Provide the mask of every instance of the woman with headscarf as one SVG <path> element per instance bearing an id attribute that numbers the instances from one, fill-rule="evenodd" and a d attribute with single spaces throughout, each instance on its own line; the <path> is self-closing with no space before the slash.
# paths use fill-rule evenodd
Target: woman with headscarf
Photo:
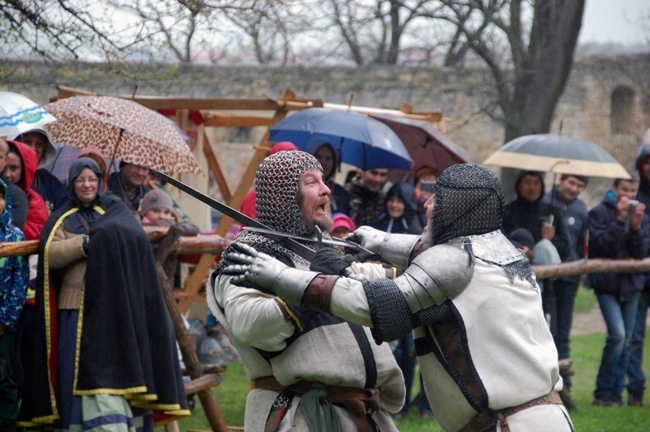
<path id="1" fill-rule="evenodd" d="M 34 427 L 51 424 L 61 430 L 80 429 L 91 423 L 108 427 L 126 427 L 141 423 L 143 431 L 154 431 L 154 422 L 169 420 L 189 414 L 176 352 L 172 325 L 163 299 L 151 246 L 145 233 L 124 203 L 114 198 L 102 195 L 102 173 L 96 162 L 89 158 L 80 158 L 71 165 L 69 176 L 69 201 L 51 215 L 42 232 L 39 248 L 39 269 L 37 281 L 36 314 L 33 335 L 32 364 L 27 365 L 26 383 L 19 421 L 21 426 Z"/>

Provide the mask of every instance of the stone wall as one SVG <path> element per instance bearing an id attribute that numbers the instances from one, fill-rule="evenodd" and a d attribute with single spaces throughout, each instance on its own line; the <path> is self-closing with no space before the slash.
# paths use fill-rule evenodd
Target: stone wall
<path id="1" fill-rule="evenodd" d="M 97 65 L 4 64 L 2 88 L 23 93 L 42 103 L 57 94 L 56 85 L 65 85 L 105 94 L 130 95 L 137 83 L 139 96 L 228 97 L 262 97 L 267 94 L 278 98 L 289 87 L 301 98 L 317 98 L 327 102 L 345 104 L 352 94 L 355 105 L 397 109 L 403 102 L 409 102 L 417 110 L 440 109 L 450 120 L 447 126 L 449 138 L 468 150 L 473 162 L 480 163 L 503 143 L 503 130 L 500 124 L 485 115 L 482 109 L 489 101 L 492 93 L 487 72 L 483 70 L 458 70 L 435 68 L 419 69 L 402 67 L 330 68 L 293 67 L 289 68 L 257 68 L 159 65 L 134 70 L 122 69 L 117 74 Z M 563 133 L 595 142 L 608 150 L 626 167 L 633 166 L 636 151 L 644 132 L 650 125 L 650 54 L 633 56 L 595 57 L 577 60 L 565 92 L 557 108 L 552 132 L 558 132 L 562 122 Z M 217 137 L 224 158 L 244 159 L 249 147 L 242 153 L 239 143 L 248 141 L 254 144 L 264 131 L 220 131 Z M 622 114 L 612 120 L 612 96 L 617 90 L 626 97 L 616 99 L 614 104 Z M 608 181 L 594 189 L 594 196 L 600 196 L 600 190 L 608 185 Z"/>

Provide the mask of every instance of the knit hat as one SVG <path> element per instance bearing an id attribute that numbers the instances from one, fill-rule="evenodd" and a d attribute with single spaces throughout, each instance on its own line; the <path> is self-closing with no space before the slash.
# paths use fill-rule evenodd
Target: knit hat
<path id="1" fill-rule="evenodd" d="M 294 151 L 299 150 L 297 146 L 291 142 L 287 141 L 283 141 L 277 143 L 273 145 L 270 151 L 270 155 L 283 151 Z"/>
<path id="2" fill-rule="evenodd" d="M 342 227 L 347 229 L 351 232 L 355 232 L 355 225 L 350 217 L 342 213 L 336 213 L 332 216 L 333 226 L 332 231 Z"/>
<path id="3" fill-rule="evenodd" d="M 140 203 L 139 212 L 141 216 L 144 216 L 147 212 L 153 208 L 165 208 L 171 211 L 173 208 L 173 202 L 170 196 L 164 191 L 160 189 L 155 189 L 146 193 L 142 199 Z"/>

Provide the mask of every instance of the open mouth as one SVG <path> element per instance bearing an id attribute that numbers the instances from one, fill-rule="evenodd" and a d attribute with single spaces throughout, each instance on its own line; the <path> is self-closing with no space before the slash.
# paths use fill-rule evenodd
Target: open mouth
<path id="1" fill-rule="evenodd" d="M 329 201 L 325 201 L 316 206 L 316 212 L 321 215 L 325 214 L 329 214 Z"/>

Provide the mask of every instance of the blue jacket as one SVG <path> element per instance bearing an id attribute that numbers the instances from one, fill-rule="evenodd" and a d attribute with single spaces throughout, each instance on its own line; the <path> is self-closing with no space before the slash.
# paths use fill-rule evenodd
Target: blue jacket
<path id="1" fill-rule="evenodd" d="M 14 257 L 0 257 L 0 323 L 3 323 L 10 330 L 15 331 L 15 326 L 24 305 L 29 277 L 29 267 L 26 257 L 20 256 Z M 0 179 L 0 185 L 6 198 L 6 204 L 4 209 L 0 215 L 0 242 L 9 242 L 24 241 L 25 238 L 22 232 L 11 223 L 11 199 L 7 192 L 7 185 Z"/>
<path id="2" fill-rule="evenodd" d="M 610 190 L 604 200 L 589 212 L 589 254 L 591 258 L 623 259 L 624 258 L 643 259 L 648 251 L 650 239 L 649 229 L 650 221 L 648 215 L 644 215 L 639 231 L 630 229 L 628 223 L 619 221 L 614 194 Z M 628 274 L 607 272 L 592 274 L 591 279 L 591 285 L 597 294 L 609 294 L 615 296 L 620 301 L 628 301 L 638 297 L 643 289 L 645 279 L 645 275 L 641 273 Z"/>

